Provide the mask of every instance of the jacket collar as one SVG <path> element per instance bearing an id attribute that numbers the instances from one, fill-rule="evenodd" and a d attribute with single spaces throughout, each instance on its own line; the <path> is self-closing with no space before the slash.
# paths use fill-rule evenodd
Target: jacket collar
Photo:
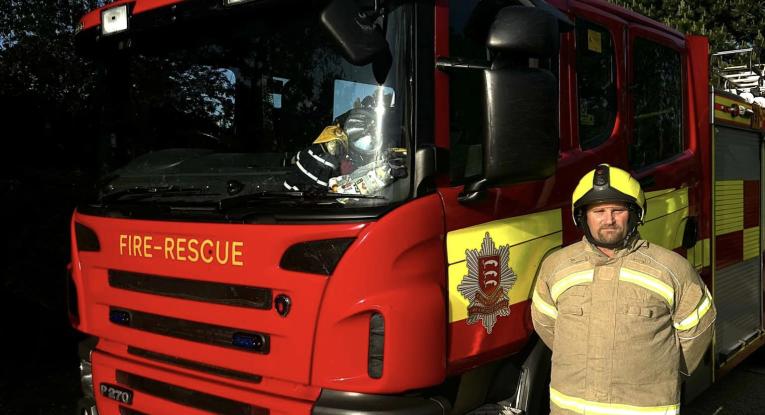
<path id="1" fill-rule="evenodd" d="M 588 241 L 586 237 L 582 238 L 589 261 L 594 265 L 603 265 L 616 262 L 640 248 L 640 247 L 649 243 L 645 240 L 641 239 L 639 234 L 635 233 L 625 248 L 615 250 L 614 256 L 610 258 L 603 253 L 595 246 Z"/>

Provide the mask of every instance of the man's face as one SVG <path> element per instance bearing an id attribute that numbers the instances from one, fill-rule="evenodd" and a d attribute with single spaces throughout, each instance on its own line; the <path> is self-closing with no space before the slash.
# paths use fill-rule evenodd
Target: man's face
<path id="1" fill-rule="evenodd" d="M 595 241 L 605 244 L 611 244 L 616 243 L 622 240 L 626 237 L 628 229 L 629 212 L 625 203 L 613 202 L 606 202 L 592 205 L 587 208 L 586 215 L 587 223 L 591 233 Z"/>

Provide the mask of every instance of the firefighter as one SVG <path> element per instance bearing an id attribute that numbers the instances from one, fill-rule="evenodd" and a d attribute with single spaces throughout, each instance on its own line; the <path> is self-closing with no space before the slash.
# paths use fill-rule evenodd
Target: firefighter
<path id="1" fill-rule="evenodd" d="M 539 336 L 552 351 L 550 392 L 551 414 L 608 414 L 633 415 L 679 413 L 681 373 L 688 375 L 698 366 L 710 342 L 716 313 L 711 295 L 692 266 L 680 255 L 640 238 L 636 227 L 642 223 L 646 210 L 645 198 L 639 183 L 623 170 L 602 163 L 582 178 L 572 194 L 573 221 L 584 233 L 583 239 L 550 255 L 541 266 L 532 301 L 532 321 Z"/>
<path id="2" fill-rule="evenodd" d="M 407 175 L 404 163 L 406 154 L 404 149 L 390 147 L 378 129 L 376 111 L 384 111 L 385 103 L 382 108 L 377 108 L 376 100 L 371 95 L 357 102 L 354 108 L 338 117 L 333 125 L 326 127 L 310 147 L 297 153 L 294 162 L 295 167 L 282 184 L 290 191 L 318 190 L 347 194 L 375 194 L 396 180 Z"/>

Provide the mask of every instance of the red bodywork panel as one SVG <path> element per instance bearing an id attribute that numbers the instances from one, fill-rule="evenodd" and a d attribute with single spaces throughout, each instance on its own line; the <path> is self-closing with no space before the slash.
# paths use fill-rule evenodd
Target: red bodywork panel
<path id="1" fill-rule="evenodd" d="M 443 209 L 440 198 L 435 194 L 408 203 L 364 228 L 328 282 L 318 320 L 315 339 L 312 384 L 335 389 L 382 393 L 402 391 L 439 384 L 446 376 L 446 263 L 444 251 Z M 368 377 L 366 364 L 368 328 L 368 316 L 373 311 L 381 312 L 385 318 L 385 364 L 382 378 L 376 380 Z"/>
<path id="2" fill-rule="evenodd" d="M 280 395 L 300 400 L 315 400 L 321 387 L 362 392 L 393 393 L 439 384 L 446 376 L 446 327 L 444 233 L 442 202 L 436 194 L 407 203 L 373 223 L 310 225 L 255 225 L 167 222 L 105 218 L 75 213 L 72 222 L 87 226 L 97 234 L 102 249 L 98 252 L 73 252 L 73 278 L 78 297 L 80 320 L 77 329 L 100 338 L 98 350 L 113 360 L 93 360 L 96 378 L 114 376 L 112 366 L 120 368 L 118 361 L 135 362 L 136 375 L 152 377 L 154 372 L 140 364 L 156 366 L 156 362 L 127 353 L 128 346 L 201 364 L 263 376 L 262 382 L 255 384 L 168 366 L 173 371 L 192 377 L 159 376 L 173 378 L 172 383 L 207 391 L 205 382 L 195 383 L 197 378 L 230 384 L 240 400 L 248 400 L 254 392 Z M 274 297 L 284 293 L 292 299 L 292 311 L 283 318 L 273 308 L 264 310 L 216 304 L 126 290 L 109 286 L 109 269 L 159 276 L 270 288 Z M 252 352 L 143 331 L 109 322 L 110 306 L 176 319 L 266 334 L 270 336 L 270 351 L 266 354 Z M 299 242 L 355 237 L 331 277 L 280 269 L 280 258 L 289 247 Z M 370 314 L 382 313 L 385 323 L 383 378 L 373 379 L 367 373 Z M 178 260 L 178 241 L 237 241 L 240 255 L 230 256 L 224 265 L 216 263 L 224 254 L 198 255 L 181 250 L 184 261 Z M 123 235 L 138 235 L 143 245 L 127 246 Z M 168 238 L 176 242 L 168 249 Z"/>
<path id="3" fill-rule="evenodd" d="M 488 334 L 483 326 L 479 324 L 467 325 L 464 320 L 454 322 L 450 324 L 448 335 L 449 353 L 448 357 L 450 374 L 457 374 L 481 365 L 518 352 L 528 343 L 529 337 L 534 331 L 530 314 L 530 300 L 511 305 L 511 311 L 508 317 L 498 319 L 493 329 L 493 334 Z"/>
<path id="4" fill-rule="evenodd" d="M 74 252 L 74 278 L 80 298 L 80 323 L 77 329 L 103 339 L 220 367 L 234 369 L 245 367 L 251 372 L 303 384 L 309 383 L 311 356 L 311 348 L 305 346 L 313 341 L 315 323 L 328 277 L 281 270 L 278 265 L 282 255 L 293 244 L 306 241 L 357 236 L 364 225 L 291 226 L 286 233 L 283 226 L 263 225 L 258 226 L 130 220 L 94 217 L 75 213 L 73 220 L 94 230 L 100 240 L 101 252 Z M 286 318 L 280 317 L 273 309 L 261 310 L 200 302 L 128 291 L 109 287 L 107 270 L 115 270 L 192 280 L 218 282 L 272 289 L 274 296 L 284 292 L 292 299 L 292 310 Z M 271 334 L 271 352 L 267 355 L 236 350 L 222 350 L 218 347 L 149 333 L 143 333 L 111 323 L 108 318 L 110 306 L 192 321 Z M 120 235 L 152 236 L 152 245 L 165 247 L 164 238 L 183 239 L 233 241 L 242 242 L 241 266 L 165 259 L 163 250 L 150 249 L 151 258 L 128 254 L 128 248 L 120 252 Z"/>

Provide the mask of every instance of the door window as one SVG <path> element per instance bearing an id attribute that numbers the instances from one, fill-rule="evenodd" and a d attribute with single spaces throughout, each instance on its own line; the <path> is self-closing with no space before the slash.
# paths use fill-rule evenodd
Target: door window
<path id="1" fill-rule="evenodd" d="M 608 29 L 582 19 L 578 18 L 576 22 L 576 66 L 577 76 L 579 141 L 582 149 L 591 149 L 605 142 L 610 136 L 614 127 L 617 112 L 616 85 L 616 66 L 613 39 Z"/>
<path id="2" fill-rule="evenodd" d="M 633 45 L 632 55 L 633 69 L 633 83 L 630 87 L 633 104 L 632 145 L 630 146 L 629 159 L 632 168 L 637 169 L 669 159 L 683 151 L 682 110 L 682 67 L 680 54 L 673 49 L 642 38 L 635 38 Z"/>

